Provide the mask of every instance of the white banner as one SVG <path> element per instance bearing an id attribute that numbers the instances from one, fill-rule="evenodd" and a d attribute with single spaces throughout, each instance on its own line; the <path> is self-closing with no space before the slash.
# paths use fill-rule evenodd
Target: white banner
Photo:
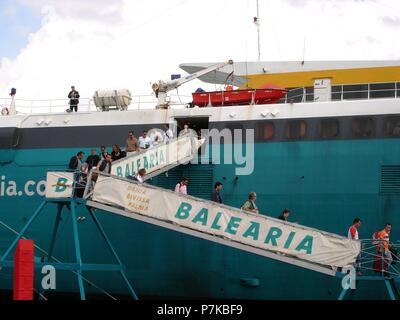
<path id="1" fill-rule="evenodd" d="M 48 172 L 46 180 L 46 198 L 71 198 L 73 194 L 73 187 L 74 173 L 70 172 Z"/>
<path id="2" fill-rule="evenodd" d="M 146 174 L 149 174 L 164 167 L 177 163 L 191 156 L 193 148 L 198 148 L 201 142 L 196 146 L 192 146 L 192 140 L 191 136 L 184 136 L 170 142 L 170 143 L 157 146 L 144 150 L 139 153 L 113 163 L 111 174 L 121 177 L 126 177 L 130 175 L 134 175 L 142 168 L 146 169 Z"/>
<path id="3" fill-rule="evenodd" d="M 138 184 L 111 177 L 100 176 L 94 188 L 93 200 L 104 204 L 115 205 L 126 209 L 125 213 L 129 218 L 129 211 L 170 222 L 206 233 L 225 237 L 237 242 L 274 252 L 278 252 L 323 265 L 335 267 L 342 267 L 354 263 L 360 251 L 360 242 L 299 225 L 287 223 L 266 216 L 249 213 L 212 202 L 202 200 L 143 184 Z"/>

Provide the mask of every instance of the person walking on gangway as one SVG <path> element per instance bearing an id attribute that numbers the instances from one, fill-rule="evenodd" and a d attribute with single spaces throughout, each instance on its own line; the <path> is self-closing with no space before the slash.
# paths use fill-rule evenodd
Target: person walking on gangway
<path id="1" fill-rule="evenodd" d="M 139 150 L 139 145 L 138 140 L 135 135 L 133 131 L 130 131 L 126 140 L 126 146 L 125 150 L 127 155 L 129 156 L 130 154 Z"/>
<path id="2" fill-rule="evenodd" d="M 218 203 L 222 204 L 223 203 L 222 200 L 220 193 L 222 189 L 223 186 L 221 182 L 217 181 L 219 182 L 216 182 L 214 188 L 212 192 L 212 196 L 211 200 Z"/>
<path id="3" fill-rule="evenodd" d="M 77 155 L 72 157 L 69 162 L 68 168 L 77 172 L 81 171 L 82 164 L 82 160 L 84 156 L 84 152 L 81 151 L 77 153 Z"/>
<path id="4" fill-rule="evenodd" d="M 291 211 L 289 209 L 285 208 L 285 210 L 284 208 L 281 214 L 278 218 L 280 220 L 282 220 L 288 222 L 288 219 L 290 215 Z"/>
<path id="5" fill-rule="evenodd" d="M 99 155 L 97 155 L 97 151 L 94 147 L 91 151 L 91 153 L 86 160 L 86 162 L 88 165 L 88 171 L 89 171 L 94 167 L 96 167 L 100 161 L 101 160 Z"/>
<path id="6" fill-rule="evenodd" d="M 257 194 L 254 192 L 250 192 L 249 195 L 248 200 L 242 205 L 241 209 L 245 211 L 248 211 L 254 213 L 259 214 L 259 211 L 257 206 L 255 202 L 257 198 Z"/>
<path id="7" fill-rule="evenodd" d="M 360 218 L 355 218 L 353 221 L 353 223 L 348 230 L 348 238 L 354 240 L 359 240 L 358 228 L 361 226 L 362 222 Z M 360 259 L 361 261 L 361 257 L 359 254 L 356 259 L 355 266 L 356 271 L 358 276 L 361 276 L 362 274 L 360 271 L 361 266 Z"/>
<path id="8" fill-rule="evenodd" d="M 101 172 L 104 172 L 109 174 L 111 173 L 112 163 L 112 158 L 111 154 L 107 154 L 106 159 L 100 161 L 97 166 L 97 170 Z"/>
<path id="9" fill-rule="evenodd" d="M 165 142 L 168 143 L 173 139 L 173 133 L 168 124 L 164 124 L 164 128 Z"/>
<path id="10" fill-rule="evenodd" d="M 189 180 L 187 178 L 183 177 L 179 183 L 175 186 L 175 192 L 187 195 L 187 187 Z"/>
<path id="11" fill-rule="evenodd" d="M 383 272 L 385 276 L 389 276 L 388 270 L 393 261 L 392 251 L 389 243 L 392 226 L 390 223 L 386 223 L 385 227 L 383 230 L 374 233 L 374 237 L 376 241 L 377 247 L 377 254 L 376 258 L 374 262 L 374 270 L 377 272 Z"/>
<path id="12" fill-rule="evenodd" d="M 140 149 L 145 150 L 143 149 L 147 149 L 153 147 L 153 143 L 151 138 L 147 135 L 147 131 L 145 130 L 144 129 L 142 136 L 139 137 L 138 141 Z"/>
<path id="13" fill-rule="evenodd" d="M 348 230 L 348 238 L 351 239 L 355 240 L 359 240 L 358 228 L 360 227 L 362 222 L 360 218 L 355 218 L 353 221 L 353 223 L 349 229 Z"/>
<path id="14" fill-rule="evenodd" d="M 143 183 L 144 182 L 144 178 L 146 173 L 146 170 L 143 168 L 138 171 L 138 173 L 134 176 L 128 176 L 127 179 L 128 179 L 139 182 L 139 183 Z"/>

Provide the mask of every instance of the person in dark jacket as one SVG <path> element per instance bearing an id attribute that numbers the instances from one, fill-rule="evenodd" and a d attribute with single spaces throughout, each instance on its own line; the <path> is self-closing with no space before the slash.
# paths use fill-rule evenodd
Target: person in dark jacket
<path id="1" fill-rule="evenodd" d="M 106 159 L 104 160 L 102 160 L 98 163 L 97 168 L 98 171 L 103 172 L 110 174 L 111 173 L 112 159 L 111 154 L 107 154 Z"/>
<path id="2" fill-rule="evenodd" d="M 100 157 L 101 160 L 106 159 L 106 157 L 108 153 L 106 146 L 101 146 L 101 150 Z"/>
<path id="3" fill-rule="evenodd" d="M 290 210 L 286 208 L 284 209 L 283 210 L 281 214 L 278 218 L 279 219 L 284 221 L 288 221 L 288 219 L 290 214 Z"/>
<path id="4" fill-rule="evenodd" d="M 76 156 L 74 156 L 70 159 L 68 167 L 70 170 L 79 171 L 81 170 L 82 164 L 82 160 L 84 156 L 84 154 L 81 150 L 80 152 L 78 152 Z"/>
<path id="5" fill-rule="evenodd" d="M 80 96 L 78 91 L 76 91 L 74 86 L 71 86 L 71 90 L 68 95 L 70 108 L 70 112 L 74 111 L 77 112 L 78 108 L 79 100 Z"/>
<path id="6" fill-rule="evenodd" d="M 143 167 L 142 169 L 140 169 L 136 175 L 132 176 L 132 175 L 127 177 L 127 179 L 128 179 L 138 182 L 143 183 L 144 181 L 145 173 L 146 175 L 146 171 Z"/>
<path id="7" fill-rule="evenodd" d="M 113 150 L 111 154 L 112 158 L 112 161 L 115 161 L 125 157 L 126 155 L 125 151 L 122 151 L 119 146 L 120 145 L 114 144 L 112 147 Z"/>
<path id="8" fill-rule="evenodd" d="M 88 163 L 88 170 L 89 172 L 92 168 L 97 166 L 100 161 L 100 157 L 97 153 L 96 149 L 92 149 L 91 152 L 91 156 L 90 154 L 86 160 L 87 165 Z"/>
<path id="9" fill-rule="evenodd" d="M 211 200 L 215 202 L 223 204 L 222 199 L 220 195 L 220 191 L 221 191 L 223 186 L 221 182 L 216 182 L 214 188 L 214 190 L 212 192 L 212 196 Z"/>

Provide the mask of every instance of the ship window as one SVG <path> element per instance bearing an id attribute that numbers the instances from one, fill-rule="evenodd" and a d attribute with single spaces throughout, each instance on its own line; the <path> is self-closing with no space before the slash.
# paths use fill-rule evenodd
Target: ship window
<path id="1" fill-rule="evenodd" d="M 352 127 L 353 135 L 356 137 L 369 137 L 373 136 L 375 130 L 374 125 L 373 119 L 371 118 L 365 117 L 361 117 L 359 118 L 354 118 L 352 121 Z"/>
<path id="2" fill-rule="evenodd" d="M 261 140 L 267 141 L 265 140 L 270 140 L 274 137 L 275 133 L 275 126 L 273 122 L 267 121 L 269 122 L 265 122 L 258 124 L 258 126 L 256 128 L 256 138 L 259 142 L 259 140 L 263 141 Z"/>
<path id="3" fill-rule="evenodd" d="M 390 117 L 386 119 L 385 120 L 384 127 L 384 131 L 386 136 L 400 136 L 400 116 L 395 116 L 397 117 Z"/>
<path id="4" fill-rule="evenodd" d="M 367 99 L 368 97 L 368 84 L 359 84 L 355 85 L 343 85 L 343 99 Z"/>
<path id="5" fill-rule="evenodd" d="M 307 102 L 312 101 L 314 101 L 314 87 L 306 87 L 306 99 L 305 99 Z"/>
<path id="6" fill-rule="evenodd" d="M 377 83 L 373 84 L 370 84 L 370 98 L 386 98 L 395 97 L 396 92 L 395 91 L 395 83 Z"/>
<path id="7" fill-rule="evenodd" d="M 338 136 L 339 132 L 339 121 L 336 119 L 322 119 L 320 123 L 320 134 L 321 138 L 333 138 Z"/>
<path id="8" fill-rule="evenodd" d="M 287 97 L 287 101 L 289 102 L 298 103 L 303 101 L 304 92 L 304 88 L 292 88 L 288 90 Z"/>
<path id="9" fill-rule="evenodd" d="M 342 100 L 342 89 L 343 91 L 342 85 L 335 85 L 337 86 L 332 86 L 331 91 L 332 89 L 332 100 Z"/>
<path id="10" fill-rule="evenodd" d="M 306 122 L 303 120 L 292 120 L 294 121 L 289 121 L 286 128 L 286 137 L 289 139 L 302 139 L 306 136 L 307 126 Z"/>

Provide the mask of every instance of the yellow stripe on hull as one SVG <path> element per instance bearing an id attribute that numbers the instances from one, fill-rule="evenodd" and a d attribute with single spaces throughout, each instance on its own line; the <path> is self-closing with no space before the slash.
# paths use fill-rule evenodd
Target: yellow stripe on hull
<path id="1" fill-rule="evenodd" d="M 400 82 L 400 66 L 396 66 L 394 67 L 357 68 L 353 69 L 344 69 L 298 72 L 278 73 L 247 75 L 249 82 L 245 85 L 243 87 L 257 88 L 266 84 L 272 84 L 281 86 L 287 88 L 314 86 L 314 79 L 328 78 L 332 78 L 332 85 L 343 84 L 379 83 L 380 82 Z"/>

